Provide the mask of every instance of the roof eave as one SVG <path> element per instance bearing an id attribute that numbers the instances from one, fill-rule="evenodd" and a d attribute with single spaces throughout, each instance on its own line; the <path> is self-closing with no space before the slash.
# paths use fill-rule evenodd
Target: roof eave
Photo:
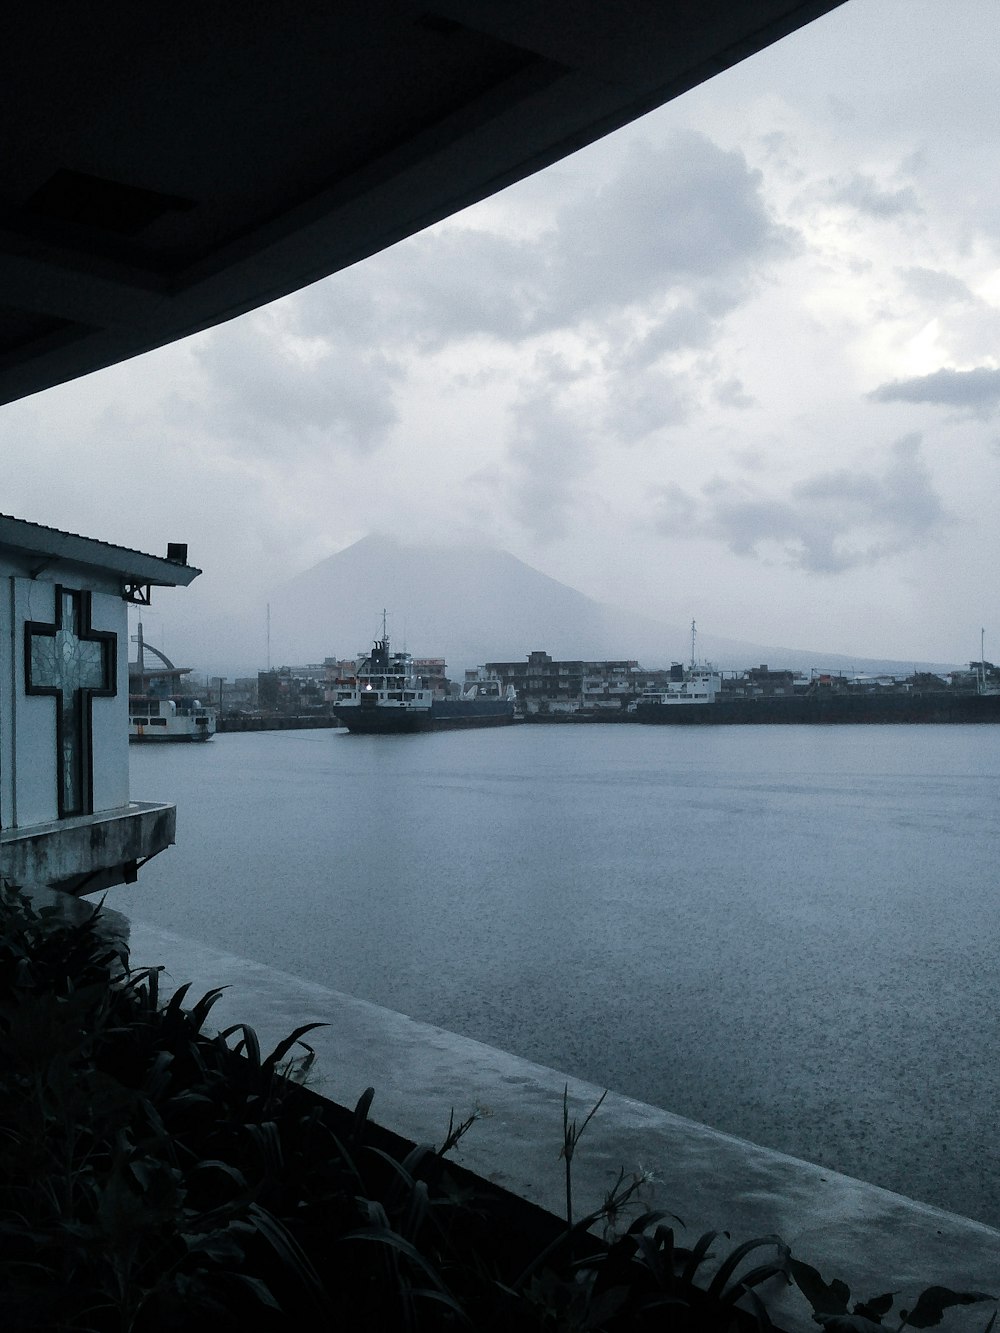
<path id="1" fill-rule="evenodd" d="M 60 564 L 69 564 L 119 575 L 126 581 L 158 587 L 188 586 L 202 571 L 196 567 L 8 516 L 0 515 L 0 548 L 34 556 L 40 561 L 39 571 Z"/>

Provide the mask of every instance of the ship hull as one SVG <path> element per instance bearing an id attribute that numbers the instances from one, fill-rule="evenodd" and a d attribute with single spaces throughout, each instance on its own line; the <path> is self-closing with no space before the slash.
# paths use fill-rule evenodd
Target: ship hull
<path id="1" fill-rule="evenodd" d="M 213 738 L 218 727 L 215 711 L 201 704 L 197 710 L 190 709 L 183 700 L 179 705 L 177 700 L 130 696 L 129 727 L 129 742 L 146 744 L 203 743 Z"/>
<path id="2" fill-rule="evenodd" d="M 428 709 L 412 710 L 398 708 L 347 706 L 335 707 L 334 713 L 339 723 L 355 734 L 404 734 L 431 731 L 491 727 L 507 725 L 515 721 L 514 704 L 504 700 L 438 700 Z"/>
<path id="3" fill-rule="evenodd" d="M 926 693 L 910 695 L 829 695 L 825 697 L 762 697 L 751 699 L 727 700 L 718 699 L 704 704 L 637 704 L 634 716 L 641 723 L 677 725 L 884 724 L 906 723 L 917 724 L 1000 723 L 1000 695 L 956 695 Z"/>
<path id="4" fill-rule="evenodd" d="M 196 734 L 190 733 L 151 733 L 149 728 L 139 727 L 130 730 L 129 742 L 133 744 L 167 744 L 204 743 L 214 738 L 215 731 L 203 731 Z"/>
<path id="5" fill-rule="evenodd" d="M 515 707 L 512 702 L 501 699 L 478 699 L 470 701 L 457 700 L 436 700 L 432 707 L 432 730 L 490 727 L 508 725 L 515 721 Z"/>

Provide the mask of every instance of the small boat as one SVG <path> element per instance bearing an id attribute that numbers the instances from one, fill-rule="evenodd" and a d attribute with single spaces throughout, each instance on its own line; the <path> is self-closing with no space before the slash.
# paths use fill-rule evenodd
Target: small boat
<path id="1" fill-rule="evenodd" d="M 516 699 L 513 687 L 504 688 L 498 678 L 481 669 L 457 697 L 447 697 L 432 689 L 428 680 L 418 676 L 410 653 L 391 652 L 383 614 L 383 636 L 375 641 L 371 653 L 361 661 L 354 679 L 340 683 L 333 702 L 333 712 L 340 724 L 355 733 L 398 733 L 505 725 L 516 721 Z"/>
<path id="2" fill-rule="evenodd" d="M 715 705 L 722 688 L 722 675 L 709 664 L 696 662 L 696 622 L 691 622 L 691 659 L 689 667 L 685 668 L 678 663 L 671 665 L 669 680 L 663 685 L 646 688 L 640 697 L 629 705 L 628 711 L 643 720 L 660 719 L 664 716 L 659 710 L 681 708 L 702 708 Z"/>
<path id="3" fill-rule="evenodd" d="M 638 712 L 651 708 L 703 707 L 715 704 L 722 687 L 721 675 L 707 666 L 684 671 L 674 676 L 662 687 L 647 688 L 635 703 L 629 705 L 630 711 Z"/>
<path id="4" fill-rule="evenodd" d="M 196 698 L 181 691 L 182 678 L 191 673 L 191 668 L 178 668 L 160 651 L 145 643 L 141 621 L 133 641 L 138 644 L 136 661 L 129 663 L 129 742 L 207 741 L 216 734 L 216 711 Z M 159 659 L 160 665 L 149 670 L 146 661 L 147 652 Z"/>

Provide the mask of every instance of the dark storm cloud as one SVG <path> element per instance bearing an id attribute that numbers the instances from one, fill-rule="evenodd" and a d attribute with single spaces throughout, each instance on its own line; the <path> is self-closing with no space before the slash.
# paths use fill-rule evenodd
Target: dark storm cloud
<path id="1" fill-rule="evenodd" d="M 685 304 L 671 310 L 640 335 L 624 341 L 616 360 L 620 368 L 627 372 L 641 371 L 652 365 L 662 357 L 676 351 L 702 347 L 709 343 L 717 327 L 716 319 L 708 311 L 696 308 L 691 304 Z"/>
<path id="2" fill-rule="evenodd" d="M 236 413 L 249 448 L 273 427 L 320 436 L 360 449 L 372 449 L 394 422 L 395 364 L 474 338 L 487 338 L 514 346 L 555 333 L 586 331 L 591 371 L 604 376 L 604 406 L 596 402 L 593 418 L 627 443 L 684 420 L 693 400 L 691 388 L 678 382 L 664 361 L 673 353 L 709 346 L 724 317 L 752 293 L 763 267 L 793 252 L 797 235 L 775 224 L 762 197 L 762 179 L 739 152 L 724 151 L 701 133 L 675 132 L 661 146 L 637 145 L 625 154 L 616 176 L 599 188 L 584 189 L 554 214 L 552 226 L 529 239 L 452 223 L 411 239 L 294 297 L 283 305 L 284 328 L 324 349 L 316 362 L 273 353 L 256 326 L 226 349 L 211 343 L 201 357 L 227 411 Z M 533 370 L 519 373 L 521 404 L 515 411 L 511 448 L 514 483 L 507 493 L 518 521 L 537 529 L 542 499 L 557 520 L 566 486 L 548 463 L 556 443 L 546 448 L 538 435 L 543 426 L 559 432 L 559 412 L 546 423 L 540 403 L 554 382 L 536 354 Z M 720 389 L 730 406 L 739 404 L 738 390 Z"/>
<path id="3" fill-rule="evenodd" d="M 948 273 L 922 267 L 913 267 L 899 271 L 900 275 L 910 292 L 919 299 L 933 304 L 937 306 L 975 303 L 977 299 L 967 285 L 961 280 Z"/>
<path id="4" fill-rule="evenodd" d="M 882 473 L 841 470 L 818 474 L 791 487 L 786 497 L 759 495 L 743 485 L 719 479 L 703 487 L 700 496 L 690 495 L 675 484 L 661 489 L 655 497 L 654 525 L 661 534 L 673 537 L 689 535 L 722 541 L 734 554 L 761 557 L 776 547 L 786 562 L 815 573 L 839 573 L 915 549 L 941 531 L 948 519 L 920 453 L 920 437 L 911 435 L 897 442 Z"/>
<path id="5" fill-rule="evenodd" d="M 755 405 L 756 400 L 747 393 L 741 380 L 736 377 L 731 377 L 717 384 L 712 392 L 716 401 L 720 406 L 729 407 L 745 410 Z"/>
<path id="6" fill-rule="evenodd" d="M 547 240 L 528 242 L 475 228 L 450 226 L 415 237 L 313 288 L 296 312 L 297 326 L 305 333 L 323 336 L 332 329 L 351 328 L 362 337 L 415 344 L 421 351 L 432 351 L 453 341 L 481 335 L 515 343 L 532 331 L 546 287 Z"/>
<path id="7" fill-rule="evenodd" d="M 896 402 L 925 403 L 963 409 L 980 418 L 987 417 L 1000 406 L 1000 369 L 979 367 L 966 371 L 943 369 L 926 375 L 884 384 L 868 395 L 876 402 Z"/>
<path id="8" fill-rule="evenodd" d="M 761 262 L 792 253 L 795 236 L 774 222 L 762 198 L 760 173 L 749 168 L 741 152 L 723 150 L 699 132 L 676 132 L 659 147 L 641 144 L 631 149 L 617 178 L 594 193 L 578 199 L 559 213 L 555 238 L 558 258 L 550 266 L 552 284 L 547 315 L 549 323 L 570 323 L 585 315 L 629 304 L 645 305 L 675 289 L 698 292 L 695 308 L 720 316 L 743 298 Z"/>
<path id="9" fill-rule="evenodd" d="M 834 193 L 834 201 L 845 204 L 871 216 L 885 219 L 907 214 L 920 214 L 923 210 L 914 191 L 910 186 L 888 191 L 881 187 L 873 177 L 858 173 Z"/>
<path id="10" fill-rule="evenodd" d="M 206 428 L 225 438 L 235 453 L 270 455 L 278 441 L 288 452 L 309 452 L 319 443 L 367 453 L 380 445 L 397 418 L 391 390 L 399 372 L 387 357 L 343 334 L 334 341 L 316 340 L 308 349 L 294 350 L 263 318 L 253 317 L 226 327 L 225 333 L 214 335 L 197 347 L 195 356 L 208 381 L 208 392 L 203 395 L 204 406 L 186 402 L 181 410 L 198 415 Z"/>
<path id="11" fill-rule="evenodd" d="M 567 534 L 575 500 L 576 485 L 592 464 L 593 440 L 588 429 L 542 385 L 524 395 L 512 410 L 512 422 L 503 490 L 511 516 L 541 542 Z"/>
<path id="12" fill-rule="evenodd" d="M 553 226 L 530 240 L 453 224 L 414 238 L 300 295 L 302 332 L 322 336 L 323 329 L 352 323 L 359 334 L 431 350 L 469 337 L 484 336 L 514 343 L 639 306 L 651 320 L 646 359 L 680 347 L 705 344 L 720 320 L 750 292 L 762 265 L 793 252 L 798 237 L 774 222 L 761 196 L 762 175 L 750 169 L 741 153 L 723 151 L 702 133 L 676 132 L 661 146 L 638 145 L 627 153 L 618 176 L 599 189 L 583 192 L 556 213 Z M 367 302 L 359 296 L 360 285 L 371 294 Z"/>
<path id="13" fill-rule="evenodd" d="M 609 395 L 604 419 L 606 432 L 625 444 L 631 444 L 657 431 L 682 424 L 692 411 L 693 399 L 687 377 L 650 373 L 628 377 L 622 376 L 615 379 L 613 392 Z"/>

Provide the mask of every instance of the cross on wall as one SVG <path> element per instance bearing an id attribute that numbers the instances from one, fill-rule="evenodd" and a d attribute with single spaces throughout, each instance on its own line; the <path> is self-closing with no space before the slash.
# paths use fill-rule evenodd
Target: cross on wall
<path id="1" fill-rule="evenodd" d="M 96 697 L 111 697 L 117 693 L 117 634 L 91 629 L 91 593 L 73 590 L 55 587 L 55 623 L 25 622 L 25 690 L 28 695 L 54 697 L 56 704 L 57 788 L 59 817 L 93 812 L 93 771 L 92 700 Z"/>

